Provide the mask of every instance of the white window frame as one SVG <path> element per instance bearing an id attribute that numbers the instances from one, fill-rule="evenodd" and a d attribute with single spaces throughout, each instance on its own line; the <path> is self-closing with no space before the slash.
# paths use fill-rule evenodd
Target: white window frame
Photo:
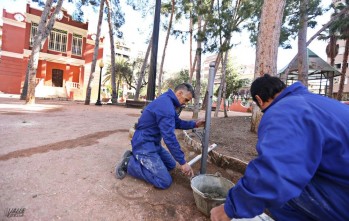
<path id="1" fill-rule="evenodd" d="M 82 37 L 81 35 L 73 34 L 72 43 L 72 54 L 74 55 L 81 56 L 82 54 Z"/>
<path id="2" fill-rule="evenodd" d="M 29 43 L 31 47 L 33 46 L 34 42 L 34 38 L 38 31 L 38 24 L 36 23 L 32 23 L 31 26 L 31 30 L 30 41 Z"/>
<path id="3" fill-rule="evenodd" d="M 67 32 L 65 31 L 60 30 L 56 29 L 53 29 L 50 33 L 48 48 L 49 50 L 61 52 L 66 52 L 67 46 Z"/>

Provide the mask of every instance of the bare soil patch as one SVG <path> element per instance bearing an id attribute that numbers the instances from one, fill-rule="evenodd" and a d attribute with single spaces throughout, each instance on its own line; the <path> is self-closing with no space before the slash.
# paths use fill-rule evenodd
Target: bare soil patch
<path id="1" fill-rule="evenodd" d="M 246 162 L 248 162 L 255 158 L 257 154 L 255 147 L 257 140 L 257 134 L 250 131 L 250 127 L 251 117 L 239 116 L 233 116 L 235 117 L 221 118 L 213 118 L 212 121 L 211 128 L 210 141 L 217 144 L 218 146 L 216 150 L 224 155 L 235 157 Z"/>
<path id="2" fill-rule="evenodd" d="M 215 143 L 217 144 L 217 148 L 215 150 L 223 155 L 232 157 L 237 158 L 248 163 L 257 156 L 257 152 L 255 147 L 257 140 L 257 134 L 250 131 L 251 116 L 234 116 L 226 118 L 222 117 L 216 118 L 211 118 L 210 139 L 210 144 Z M 188 131 L 191 138 L 198 142 L 201 142 L 198 136 L 192 131 Z"/>

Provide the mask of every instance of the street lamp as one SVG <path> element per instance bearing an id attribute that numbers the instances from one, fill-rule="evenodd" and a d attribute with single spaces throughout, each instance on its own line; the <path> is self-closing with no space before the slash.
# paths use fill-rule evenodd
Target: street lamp
<path id="1" fill-rule="evenodd" d="M 101 106 L 102 104 L 100 100 L 101 84 L 102 70 L 104 66 L 103 60 L 101 59 L 99 63 L 100 71 L 99 85 L 98 94 L 98 98 L 96 103 L 94 104 L 96 105 Z"/>
<path id="2" fill-rule="evenodd" d="M 148 77 L 147 96 L 147 101 L 153 101 L 155 97 L 156 76 L 157 57 L 158 49 L 159 30 L 160 16 L 161 0 L 156 0 L 155 10 L 154 21 L 153 29 L 152 42 L 152 50 L 151 55 L 150 68 Z"/>

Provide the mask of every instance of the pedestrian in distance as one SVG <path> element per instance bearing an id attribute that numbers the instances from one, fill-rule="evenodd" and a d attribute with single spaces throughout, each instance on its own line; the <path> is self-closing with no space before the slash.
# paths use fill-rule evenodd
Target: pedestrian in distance
<path id="1" fill-rule="evenodd" d="M 115 169 L 115 174 L 118 179 L 123 179 L 128 174 L 134 177 L 145 181 L 160 189 L 168 189 L 172 183 L 172 178 L 169 172 L 176 167 L 176 162 L 179 163 L 181 171 L 186 175 L 192 177 L 194 173 L 191 167 L 185 160 L 185 156 L 175 135 L 175 129 L 182 129 L 186 130 L 204 126 L 205 121 L 200 119 L 195 121 L 189 121 L 181 120 L 176 110 L 177 109 L 191 101 L 195 94 L 192 86 L 187 83 L 182 83 L 175 87 L 174 91 L 170 89 L 146 106 L 141 115 L 135 128 L 135 132 L 131 141 L 132 149 L 125 152 L 120 162 Z M 162 148 L 161 142 L 162 138 L 168 149 Z"/>
<path id="2" fill-rule="evenodd" d="M 297 82 L 288 87 L 278 78 L 267 74 L 254 80 L 251 86 L 251 96 L 264 113 L 258 128 L 258 141 L 256 145 L 258 156 L 249 163 L 243 176 L 234 187 L 229 190 L 225 203 L 211 210 L 211 221 L 231 220 L 233 218 L 251 218 L 261 214 L 266 208 L 274 219 L 284 221 L 293 220 L 321 220 L 325 221 L 332 220 L 340 221 L 349 220 L 349 106 L 330 98 L 309 92 L 305 86 Z"/>

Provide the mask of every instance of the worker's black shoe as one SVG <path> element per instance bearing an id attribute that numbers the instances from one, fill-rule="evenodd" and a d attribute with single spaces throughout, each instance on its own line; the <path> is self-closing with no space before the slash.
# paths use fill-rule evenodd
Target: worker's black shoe
<path id="1" fill-rule="evenodd" d="M 133 153 L 129 150 L 127 150 L 124 154 L 121 161 L 117 166 L 116 164 L 115 170 L 115 174 L 117 179 L 122 179 L 126 176 L 128 163 L 132 154 Z"/>

